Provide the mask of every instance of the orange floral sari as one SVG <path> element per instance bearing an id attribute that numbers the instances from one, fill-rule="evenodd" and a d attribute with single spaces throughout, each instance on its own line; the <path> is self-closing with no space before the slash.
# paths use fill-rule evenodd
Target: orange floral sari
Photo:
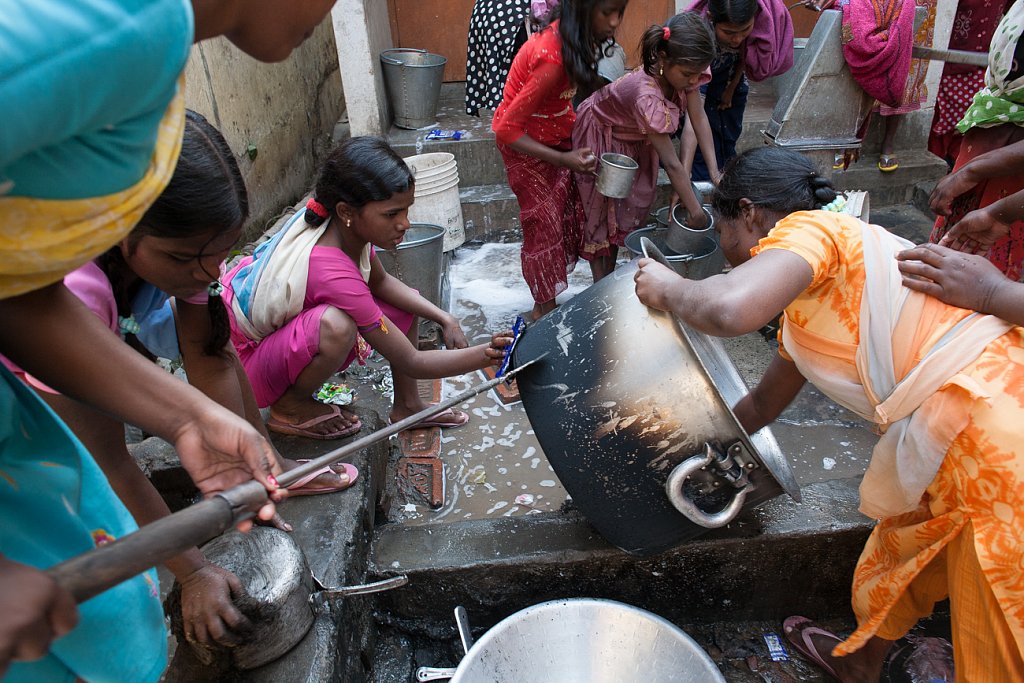
<path id="1" fill-rule="evenodd" d="M 858 562 L 853 584 L 853 605 L 859 628 L 833 652 L 839 656 L 859 650 L 873 635 L 892 640 L 904 635 L 918 619 L 930 613 L 935 602 L 949 596 L 953 611 L 954 652 L 959 680 L 1024 681 L 1024 441 L 1024 329 L 1013 327 L 993 340 L 936 391 L 930 421 L 957 425 L 937 470 L 914 509 L 880 519 Z M 804 370 L 849 388 L 860 382 L 856 358 L 861 339 L 861 317 L 866 278 L 861 222 L 853 218 L 827 212 L 799 212 L 781 220 L 753 253 L 776 247 L 797 253 L 811 265 L 814 273 L 811 285 L 786 309 L 783 336 L 792 346 L 779 345 L 784 358 L 810 360 L 815 366 Z M 897 380 L 924 359 L 942 337 L 972 314 L 926 297 L 919 310 L 920 321 L 913 333 L 892 338 L 893 357 L 903 356 L 909 362 L 897 365 Z"/>

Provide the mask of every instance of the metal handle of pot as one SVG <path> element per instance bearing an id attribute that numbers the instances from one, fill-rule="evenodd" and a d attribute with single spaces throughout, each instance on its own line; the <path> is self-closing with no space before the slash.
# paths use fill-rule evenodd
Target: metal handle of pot
<path id="1" fill-rule="evenodd" d="M 403 48 L 399 49 L 392 49 L 383 51 L 380 55 L 380 59 L 387 64 L 401 66 L 403 63 L 399 60 L 393 58 L 386 54 L 389 52 L 403 52 L 426 53 L 427 50 L 410 48 Z"/>
<path id="2" fill-rule="evenodd" d="M 456 668 L 420 667 L 416 670 L 416 681 L 421 682 L 440 680 L 445 680 L 453 678 L 457 672 Z"/>
<path id="3" fill-rule="evenodd" d="M 706 444 L 704 454 L 697 454 L 682 462 L 673 469 L 665 484 L 666 492 L 671 503 L 676 509 L 694 523 L 707 528 L 719 528 L 731 522 L 742 508 L 749 491 L 753 489 L 752 484 L 744 480 L 729 504 L 717 513 L 706 513 L 687 496 L 683 488 L 686 479 L 715 462 L 717 455 L 711 444 Z"/>

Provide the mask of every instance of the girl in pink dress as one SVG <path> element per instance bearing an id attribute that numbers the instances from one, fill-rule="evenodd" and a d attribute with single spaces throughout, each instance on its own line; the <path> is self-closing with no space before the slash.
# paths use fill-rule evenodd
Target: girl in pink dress
<path id="1" fill-rule="evenodd" d="M 258 406 L 271 408 L 267 426 L 271 431 L 320 439 L 340 438 L 358 432 L 362 423 L 355 414 L 316 401 L 312 395 L 331 375 L 357 360 L 362 363 L 375 348 L 391 363 L 395 399 L 389 416 L 393 423 L 428 408 L 415 381 L 456 375 L 501 363 L 511 333 L 493 336 L 491 342 L 470 347 L 458 321 L 384 270 L 373 248 L 396 249 L 410 225 L 407 214 L 414 197 L 414 177 L 404 162 L 381 138 L 367 136 L 345 140 L 332 152 L 322 168 L 308 208 L 223 278 L 231 313 L 231 338 L 253 387 Z M 418 317 L 436 321 L 441 327 L 447 350 L 418 350 Z M 417 427 L 458 427 L 469 421 L 467 413 L 450 408 L 418 423 Z"/>
<path id="2" fill-rule="evenodd" d="M 660 161 L 666 170 L 674 190 L 673 203 L 682 200 L 694 225 L 703 225 L 704 216 L 689 179 L 689 170 L 673 147 L 670 136 L 678 130 L 684 111 L 688 114 L 701 147 L 714 160 L 711 131 L 698 87 L 711 79 L 708 68 L 717 51 L 712 26 L 696 12 L 683 12 L 672 17 L 665 26 L 650 26 L 645 33 L 640 44 L 644 66 L 596 92 L 580 106 L 573 134 L 573 147 L 589 148 L 598 156 L 610 152 L 626 155 L 637 161 L 639 168 L 630 196 L 619 200 L 605 197 L 596 190 L 596 175 L 577 172 L 576 179 L 586 215 L 582 255 L 589 261 L 595 282 L 613 271 L 618 247 L 623 246 L 625 237 L 645 219 L 654 200 Z"/>

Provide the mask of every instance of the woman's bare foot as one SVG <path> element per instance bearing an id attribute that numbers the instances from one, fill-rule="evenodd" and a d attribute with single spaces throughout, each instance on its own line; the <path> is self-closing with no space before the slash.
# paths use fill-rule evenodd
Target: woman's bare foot
<path id="1" fill-rule="evenodd" d="M 531 317 L 534 322 L 540 319 L 544 315 L 554 310 L 557 306 L 556 301 L 553 299 L 546 302 L 539 303 L 535 303 L 531 313 Z"/>

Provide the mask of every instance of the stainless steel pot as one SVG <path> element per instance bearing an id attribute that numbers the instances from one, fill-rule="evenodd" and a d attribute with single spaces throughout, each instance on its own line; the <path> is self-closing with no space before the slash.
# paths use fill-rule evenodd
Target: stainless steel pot
<path id="1" fill-rule="evenodd" d="M 716 241 L 710 237 L 703 238 L 703 243 L 688 254 L 677 254 L 665 248 L 665 230 L 657 228 L 643 228 L 632 232 L 626 237 L 624 242 L 627 249 L 632 253 L 634 257 L 643 255 L 641 241 L 646 238 L 652 241 L 665 253 L 667 262 L 671 268 L 684 277 L 697 280 L 706 278 L 721 272 L 724 261 L 724 257 Z"/>
<path id="2" fill-rule="evenodd" d="M 749 391 L 719 340 L 687 327 L 672 315 L 647 308 L 636 298 L 633 279 L 637 265 L 632 261 L 528 327 L 513 350 L 513 365 L 518 366 L 547 353 L 546 357 L 518 374 L 518 386 L 533 429 L 550 463 L 579 510 L 609 542 L 630 553 L 644 555 L 663 551 L 713 528 L 725 525 L 739 513 L 785 492 L 799 501 L 799 486 L 769 429 L 746 435 L 730 408 Z"/>
<path id="3" fill-rule="evenodd" d="M 687 254 L 700 247 L 704 239 L 716 234 L 714 227 L 714 218 L 709 208 L 705 206 L 701 207 L 706 220 L 704 228 L 694 228 L 689 225 L 689 214 L 681 204 L 677 204 L 672 211 L 665 240 L 666 247 L 679 254 Z"/>
<path id="4" fill-rule="evenodd" d="M 639 169 L 638 163 L 628 156 L 614 153 L 605 153 L 601 155 L 599 175 L 595 185 L 598 192 L 609 198 L 624 198 L 630 195 L 634 181 Z"/>
<path id="5" fill-rule="evenodd" d="M 709 683 L 724 683 L 725 679 L 706 652 L 686 633 L 667 620 L 639 608 L 610 600 L 584 598 L 552 601 L 532 606 L 511 615 L 493 627 L 473 645 L 455 671 L 452 683 L 514 683 L 536 681 L 549 681 L 561 683 L 616 683 L 624 681 L 698 681 Z"/>

